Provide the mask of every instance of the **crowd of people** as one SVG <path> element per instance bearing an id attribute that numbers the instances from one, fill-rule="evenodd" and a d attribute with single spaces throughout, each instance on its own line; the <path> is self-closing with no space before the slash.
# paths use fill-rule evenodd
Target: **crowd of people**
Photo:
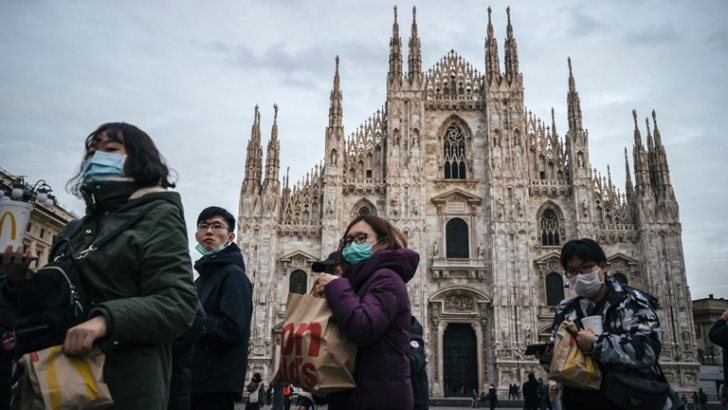
<path id="1" fill-rule="evenodd" d="M 259 410 L 263 404 L 272 404 L 274 409 L 309 409 L 325 401 L 330 409 L 428 409 L 429 394 L 423 326 L 411 313 L 407 285 L 419 267 L 419 255 L 407 246 L 406 236 L 386 219 L 370 215 L 355 217 L 342 232 L 339 248 L 311 268 L 320 273 L 310 293 L 326 300 L 334 321 L 345 337 L 356 345 L 355 388 L 336 391 L 321 398 L 295 388 L 278 373 L 266 384 L 259 372 L 246 379 L 253 287 L 246 273 L 243 256 L 235 241 L 235 217 L 225 209 L 211 205 L 197 216 L 195 239 L 200 257 L 193 264 L 189 253 L 182 203 L 167 165 L 149 135 L 126 122 L 102 124 L 85 139 L 81 165 L 69 185 L 70 191 L 84 199 L 87 213 L 58 236 L 78 251 L 76 265 L 88 310 L 83 321 L 66 330 L 62 351 L 67 355 L 82 355 L 97 345 L 105 352 L 104 378 L 117 409 L 230 410 L 245 396 L 247 410 Z M 609 277 L 606 255 L 600 245 L 589 238 L 569 241 L 561 249 L 561 260 L 569 286 L 578 296 L 564 299 L 557 305 L 551 335 L 553 341 L 561 323 L 569 319 L 580 326 L 574 336 L 579 349 L 596 361 L 603 372 L 632 370 L 650 379 L 661 350 L 657 300 L 646 292 L 625 285 Z M 519 400 L 522 392 L 524 409 L 619 409 L 619 400 L 605 388 L 594 390 L 567 385 L 553 387 L 531 373 L 524 385 L 508 384 L 508 399 Z M 32 279 L 30 251 L 21 247 L 4 249 L 0 270 L 3 277 L 1 321 L 12 322 L 12 316 L 23 314 L 17 302 L 17 290 Z M 710 340 L 724 348 L 724 368 L 728 343 L 728 309 L 710 331 Z M 485 392 L 472 391 L 472 408 L 487 400 L 491 409 L 498 407 L 498 388 L 492 383 Z M 597 334 L 584 328 L 582 318 L 599 314 L 604 329 Z M 666 394 L 663 409 L 680 408 L 688 397 Z M 10 379 L 2 383 L 0 410 L 10 407 Z M 115 239 L 98 250 L 95 239 L 122 226 Z M 548 347 L 536 355 L 548 374 L 552 352 Z M 704 408 L 707 399 L 702 389 L 691 396 L 696 408 Z M 2 377 L 8 378 L 11 355 L 3 353 Z M 719 392 L 724 403 L 728 397 L 724 383 Z M 193 267 L 199 276 L 193 281 Z"/>

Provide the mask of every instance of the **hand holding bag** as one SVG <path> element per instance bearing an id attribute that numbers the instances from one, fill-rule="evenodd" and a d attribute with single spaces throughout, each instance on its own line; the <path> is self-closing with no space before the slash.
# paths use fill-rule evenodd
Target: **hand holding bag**
<path id="1" fill-rule="evenodd" d="M 61 350 L 63 345 L 58 345 L 36 352 L 28 353 L 22 357 L 26 371 L 21 394 L 20 406 L 21 410 L 39 409 L 54 410 L 87 409 L 99 409 L 108 407 L 113 403 L 108 387 L 103 381 L 103 368 L 105 360 L 105 356 L 98 347 L 80 356 L 67 356 Z"/>
<path id="2" fill-rule="evenodd" d="M 570 321 L 563 321 L 559 327 L 556 336 L 549 373 L 551 378 L 568 386 L 582 389 L 599 390 L 601 385 L 602 377 L 601 371 L 595 359 L 590 356 L 585 355 L 580 349 L 573 335 L 577 332 L 576 325 Z"/>
<path id="3" fill-rule="evenodd" d="M 329 393 L 356 387 L 353 375 L 356 356 L 356 346 L 345 338 L 332 319 L 332 313 L 325 299 L 308 295 L 289 293 L 286 313 L 283 324 L 281 343 L 281 359 L 280 372 L 284 384 L 292 384 L 322 397 Z"/>

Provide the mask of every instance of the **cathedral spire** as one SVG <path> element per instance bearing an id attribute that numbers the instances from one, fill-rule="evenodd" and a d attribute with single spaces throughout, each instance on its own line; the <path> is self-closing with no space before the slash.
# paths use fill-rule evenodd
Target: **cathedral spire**
<path id="1" fill-rule="evenodd" d="M 628 151 L 626 147 L 624 149 L 625 160 L 626 182 L 626 197 L 628 203 L 633 203 L 634 197 L 634 188 L 632 182 L 631 174 L 630 169 L 628 157 Z"/>
<path id="2" fill-rule="evenodd" d="M 394 5 L 394 19 L 392 32 L 392 36 L 390 40 L 389 67 L 388 78 L 388 88 L 401 86 L 402 76 L 402 50 L 401 39 L 399 33 L 399 28 L 397 20 L 397 7 Z"/>
<path id="3" fill-rule="evenodd" d="M 636 190 L 640 193 L 644 193 L 650 186 L 650 175 L 648 159 L 643 145 L 642 144 L 640 131 L 638 127 L 637 116 L 637 112 L 633 108 L 633 117 L 635 129 L 634 130 L 634 146 L 633 150 L 635 174 L 635 178 Z"/>
<path id="4" fill-rule="evenodd" d="M 278 194 L 280 182 L 279 181 L 280 157 L 280 145 L 278 137 L 278 127 L 277 123 L 278 105 L 274 103 L 274 119 L 271 131 L 271 137 L 268 143 L 267 149 L 265 177 L 263 185 L 265 191 L 268 191 L 274 194 Z"/>
<path id="5" fill-rule="evenodd" d="M 648 152 L 652 153 L 653 151 L 654 153 L 654 144 L 652 134 L 650 128 L 649 118 L 645 118 L 646 127 L 647 131 L 647 144 Z"/>
<path id="6" fill-rule="evenodd" d="M 575 82 L 573 74 L 571 59 L 567 58 L 569 70 L 569 89 L 567 99 L 568 112 L 569 130 L 576 132 L 583 130 L 582 115 L 579 96 L 576 90 Z"/>
<path id="7" fill-rule="evenodd" d="M 341 168 L 336 168 L 344 163 L 346 158 L 345 151 L 345 141 L 343 125 L 343 98 L 340 83 L 339 67 L 340 63 L 338 54 L 335 59 L 336 65 L 333 86 L 330 99 L 329 122 L 325 132 L 325 151 L 326 155 L 324 159 L 326 165 L 331 165 L 324 168 L 328 171 L 336 173 L 341 172 Z"/>
<path id="8" fill-rule="evenodd" d="M 416 7 L 413 6 L 412 13 L 413 17 L 412 21 L 411 34 L 409 42 L 409 54 L 408 75 L 410 83 L 412 83 L 416 80 L 421 82 L 422 78 L 421 45 L 419 40 L 416 18 Z"/>
<path id="9" fill-rule="evenodd" d="M 340 87 L 339 62 L 340 62 L 338 54 L 335 59 L 336 65 L 333 86 L 330 96 L 329 125 L 329 127 L 341 127 L 343 119 L 342 95 Z"/>
<path id="10" fill-rule="evenodd" d="M 494 33 L 491 17 L 492 13 L 491 7 L 488 7 L 488 17 L 487 36 L 485 46 L 485 53 L 486 77 L 488 82 L 491 83 L 495 79 L 500 78 L 500 68 L 499 63 L 498 48 Z"/>
<path id="11" fill-rule="evenodd" d="M 576 89 L 571 60 L 569 56 L 567 60 L 569 71 L 569 77 L 568 82 L 569 90 L 567 96 L 567 102 L 568 116 L 569 130 L 573 137 L 575 136 L 583 131 L 582 114 L 579 95 Z"/>
<path id="12" fill-rule="evenodd" d="M 513 35 L 513 28 L 511 22 L 510 7 L 507 7 L 507 36 L 505 42 L 505 72 L 508 82 L 510 83 L 519 75 L 519 67 L 516 41 Z"/>
<path id="13" fill-rule="evenodd" d="M 662 147 L 661 137 L 659 131 L 656 120 L 656 112 L 653 108 L 652 113 L 653 123 L 654 127 L 654 131 L 655 145 L 659 147 Z"/>
<path id="14" fill-rule="evenodd" d="M 659 182 L 668 196 L 674 195 L 671 185 L 669 170 L 665 149 L 662 143 L 656 119 L 656 113 L 653 108 L 652 113 L 654 132 L 656 157 L 655 159 L 658 177 Z"/>
<path id="15" fill-rule="evenodd" d="M 251 136 L 247 146 L 246 160 L 245 165 L 245 175 L 243 183 L 243 191 L 248 194 L 259 194 L 260 190 L 262 169 L 262 152 L 261 143 L 260 120 L 259 106 L 255 105 L 254 120 L 251 131 Z"/>
<path id="16" fill-rule="evenodd" d="M 633 108 L 634 129 L 634 146 L 642 148 L 642 144 L 641 135 L 640 131 L 638 127 L 636 110 L 634 109 Z M 637 164 L 635 164 L 636 168 Z"/>

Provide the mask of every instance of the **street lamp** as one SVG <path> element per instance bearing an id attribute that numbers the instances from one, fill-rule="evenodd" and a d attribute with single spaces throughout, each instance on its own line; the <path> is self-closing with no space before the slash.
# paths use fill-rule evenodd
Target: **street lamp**
<path id="1" fill-rule="evenodd" d="M 0 189 L 0 200 L 12 200 L 24 202 L 32 204 L 38 203 L 48 208 L 52 207 L 55 203 L 55 197 L 51 194 L 52 189 L 46 182 L 45 180 L 40 180 L 31 186 L 30 184 L 26 183 L 24 177 L 20 176 L 12 180 L 12 189 L 7 193 Z M 10 198 L 5 197 L 9 193 Z"/>

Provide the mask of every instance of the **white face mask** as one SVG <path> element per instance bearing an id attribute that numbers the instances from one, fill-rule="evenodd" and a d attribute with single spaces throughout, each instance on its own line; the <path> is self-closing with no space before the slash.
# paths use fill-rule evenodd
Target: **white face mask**
<path id="1" fill-rule="evenodd" d="M 598 293 L 604 281 L 599 280 L 598 267 L 593 272 L 584 274 L 579 274 L 571 278 L 568 278 L 569 283 L 569 287 L 573 289 L 578 296 L 585 297 L 592 297 Z"/>

